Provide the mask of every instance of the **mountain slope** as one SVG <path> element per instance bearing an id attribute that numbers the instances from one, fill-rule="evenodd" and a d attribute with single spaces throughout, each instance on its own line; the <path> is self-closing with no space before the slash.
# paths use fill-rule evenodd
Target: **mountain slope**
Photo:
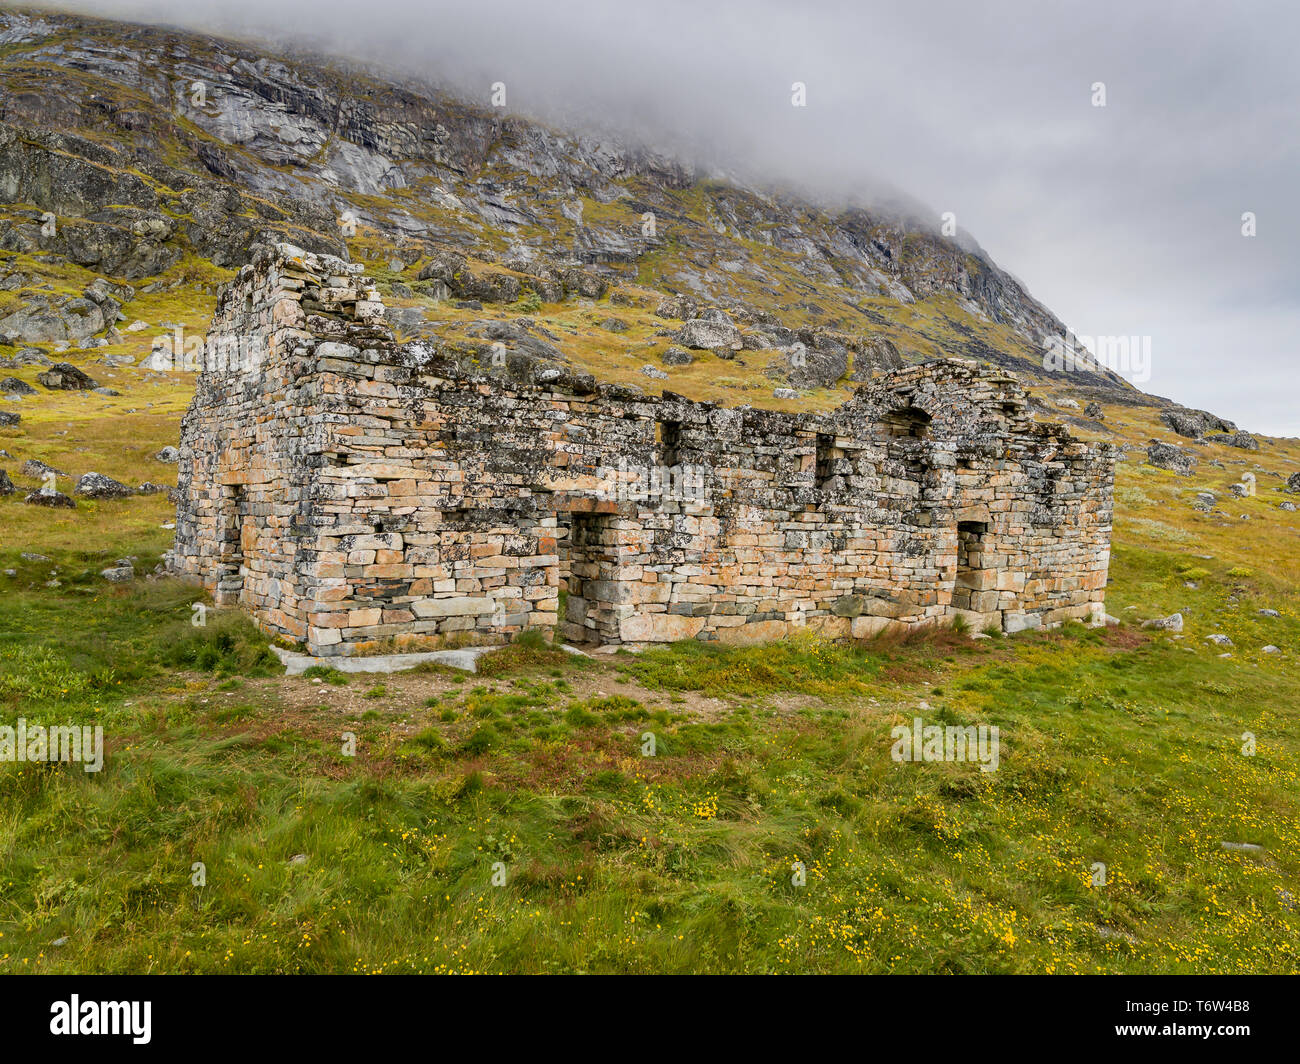
<path id="1" fill-rule="evenodd" d="M 473 344 L 483 329 L 480 304 L 495 304 L 488 318 L 525 314 L 559 355 L 607 377 L 648 385 L 678 334 L 667 323 L 711 312 L 721 326 L 733 321 L 745 336 L 723 329 L 724 343 L 697 344 L 690 369 L 662 368 L 683 393 L 723 399 L 786 384 L 803 392 L 794 405 L 834 405 L 852 381 L 905 361 L 960 354 L 1041 379 L 1044 339 L 1065 333 L 1061 322 L 968 239 L 948 239 L 913 218 L 854 207 L 835 211 L 788 194 L 719 180 L 650 150 L 553 130 L 502 111 L 457 100 L 428 86 L 321 59 L 279 59 L 249 46 L 181 32 L 51 13 L 0 13 L 0 202 L 10 203 L 0 250 L 81 267 L 118 281 L 204 287 L 222 276 L 195 267 L 237 268 L 253 243 L 270 237 L 371 261 L 403 327 Z M 1146 401 L 1120 378 L 1103 370 L 1050 379 L 1067 392 L 1119 401 Z M 617 316 L 573 313 L 606 293 Z M 58 215 L 53 236 L 40 231 L 45 211 Z M 662 307 L 672 294 L 690 299 Z"/>

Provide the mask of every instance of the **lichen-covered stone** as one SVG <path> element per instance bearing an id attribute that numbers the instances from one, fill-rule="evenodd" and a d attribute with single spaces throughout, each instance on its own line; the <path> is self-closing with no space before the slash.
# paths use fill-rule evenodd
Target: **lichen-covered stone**
<path id="1" fill-rule="evenodd" d="M 208 345 L 256 339 L 257 364 L 205 366 L 182 427 L 174 569 L 202 580 L 218 602 L 243 604 L 265 629 L 304 642 L 315 656 L 434 648 L 446 642 L 502 642 L 527 629 L 560 627 L 569 640 L 640 643 L 688 639 L 750 644 L 807 628 L 835 638 L 868 636 L 889 626 L 933 624 L 959 615 L 1014 630 L 1102 616 L 1111 530 L 1114 447 L 1081 443 L 1060 426 L 1034 423 L 1017 380 L 966 360 L 941 360 L 880 375 L 833 412 L 821 415 L 719 406 L 597 381 L 564 365 L 470 365 L 425 342 L 396 343 L 382 320 L 356 310 L 374 298 L 358 267 L 281 244 L 260 249 L 219 297 Z"/>

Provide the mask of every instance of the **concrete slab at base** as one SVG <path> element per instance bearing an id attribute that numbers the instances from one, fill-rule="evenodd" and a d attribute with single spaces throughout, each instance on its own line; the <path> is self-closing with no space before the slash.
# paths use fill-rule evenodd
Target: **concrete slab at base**
<path id="1" fill-rule="evenodd" d="M 473 673 L 477 672 L 477 659 L 485 654 L 500 650 L 508 644 L 450 650 L 386 655 L 322 657 L 296 653 L 271 645 L 272 650 L 286 666 L 286 676 L 302 675 L 308 668 L 319 665 L 347 673 L 390 673 L 407 670 L 425 663 L 435 663 Z M 583 650 L 562 643 L 560 648 L 571 655 L 589 657 Z"/>
<path id="2" fill-rule="evenodd" d="M 473 673 L 477 672 L 476 660 L 483 655 L 503 648 L 499 646 L 471 647 L 456 650 L 365 656 L 318 657 L 291 652 L 272 646 L 271 648 L 286 666 L 286 676 L 300 675 L 313 666 L 322 666 L 346 673 L 390 673 L 407 670 L 425 663 L 435 663 Z"/>

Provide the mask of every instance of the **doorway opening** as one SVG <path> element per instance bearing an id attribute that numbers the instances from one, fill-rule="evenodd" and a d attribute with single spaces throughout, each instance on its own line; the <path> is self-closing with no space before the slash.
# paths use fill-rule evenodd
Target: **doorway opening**
<path id="1" fill-rule="evenodd" d="M 961 521 L 957 527 L 957 569 L 952 601 L 953 608 L 981 613 L 990 612 L 991 606 L 989 599 L 996 601 L 996 592 L 992 589 L 985 561 L 988 522 L 974 521 Z"/>
<path id="2" fill-rule="evenodd" d="M 561 625 L 564 638 L 571 642 L 606 644 L 619 640 L 618 621 L 613 608 L 619 586 L 618 546 L 611 515 L 586 512 L 561 513 L 557 537 L 560 569 L 560 588 L 566 595 Z"/>
<path id="3" fill-rule="evenodd" d="M 251 530 L 247 529 L 248 508 L 244 487 L 240 485 L 227 485 L 222 487 L 222 524 L 219 540 L 219 555 L 216 568 L 216 585 L 213 596 L 215 605 L 232 605 L 238 603 L 244 587 L 246 539 Z"/>

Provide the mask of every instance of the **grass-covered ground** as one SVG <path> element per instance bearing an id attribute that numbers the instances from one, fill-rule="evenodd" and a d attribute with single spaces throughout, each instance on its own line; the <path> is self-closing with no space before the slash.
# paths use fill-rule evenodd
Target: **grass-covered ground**
<path id="1" fill-rule="evenodd" d="M 1258 655 L 1260 639 L 1293 647 L 1300 632 L 1292 596 L 1266 580 L 1232 575 L 1215 560 L 1195 559 L 1207 623 L 1217 609 L 1237 645 L 1232 659 L 1188 636 L 1150 638 L 1128 626 L 974 641 L 952 634 L 848 647 L 801 639 L 763 648 L 711 649 L 693 644 L 587 661 L 534 643 L 499 655 L 479 677 L 436 669 L 388 677 L 278 676 L 258 634 L 236 614 L 210 613 L 206 629 L 190 626 L 192 588 L 167 580 L 108 590 L 95 574 L 103 559 L 86 550 L 60 553 L 57 589 L 43 586 L 51 564 L 14 558 L 0 603 L 0 705 L 4 720 L 102 724 L 108 752 L 103 772 L 15 763 L 0 767 L 0 971 L 236 972 L 851 971 L 888 972 L 1296 971 L 1300 926 L 1300 742 L 1295 723 L 1300 684 L 1290 655 Z M 995 723 L 1002 731 L 1001 767 L 892 761 L 890 728 L 919 714 L 932 723 Z M 1163 610 L 1183 595 L 1184 553 L 1129 546 L 1116 552 L 1114 608 L 1158 595 Z M 1257 619 L 1256 607 L 1282 604 L 1282 618 Z M 1106 864 L 1106 886 L 1090 886 L 1095 861 Z M 1245 731 L 1258 737 L 1254 757 L 1241 753 Z"/>
<path id="2" fill-rule="evenodd" d="M 1115 543 L 1107 607 L 1122 626 L 974 641 L 955 632 L 842 647 L 805 638 L 767 647 L 721 649 L 692 645 L 587 660 L 534 644 L 488 658 L 479 677 L 433 669 L 379 678 L 322 674 L 286 679 L 254 629 L 237 614 L 210 613 L 206 629 L 190 626 L 194 589 L 164 578 L 113 587 L 97 574 L 123 556 L 148 574 L 169 544 L 174 511 L 164 494 L 46 511 L 20 501 L 40 482 L 17 471 L 31 457 L 76 476 L 92 469 L 128 482 L 174 483 L 175 470 L 152 456 L 176 439 L 189 379 L 109 368 L 80 351 L 70 357 L 124 395 L 46 394 L 9 405 L 24 420 L 0 431 L 0 462 L 21 489 L 0 502 L 0 722 L 100 723 L 109 749 L 104 771 L 0 763 L 0 972 L 815 971 L 913 972 L 1296 971 L 1300 940 L 1300 673 L 1300 516 L 1280 508 L 1282 478 L 1300 467 L 1300 442 L 1265 440 L 1259 453 L 1204 446 L 1197 474 L 1184 479 L 1141 463 L 1148 438 L 1172 439 L 1150 408 L 1110 406 L 1098 434 L 1134 448 L 1118 469 Z M 890 729 L 920 716 L 930 723 L 998 725 L 1003 749 L 996 773 L 971 764 L 893 762 Z M 130 310 L 154 327 L 203 302 L 194 290 Z M 604 351 L 587 309 L 537 315 Z M 1180 610 L 1186 623 L 1180 636 L 1142 631 L 1137 622 Z M 1259 497 L 1241 501 L 1226 493 L 1246 469 L 1259 475 Z M 644 343 L 649 312 L 618 308 Z M 1192 509 L 1199 489 L 1221 497 L 1214 514 Z M 1230 649 L 1205 642 L 1215 631 L 1232 638 Z M 6 371 L 34 381 L 35 367 Z"/>

